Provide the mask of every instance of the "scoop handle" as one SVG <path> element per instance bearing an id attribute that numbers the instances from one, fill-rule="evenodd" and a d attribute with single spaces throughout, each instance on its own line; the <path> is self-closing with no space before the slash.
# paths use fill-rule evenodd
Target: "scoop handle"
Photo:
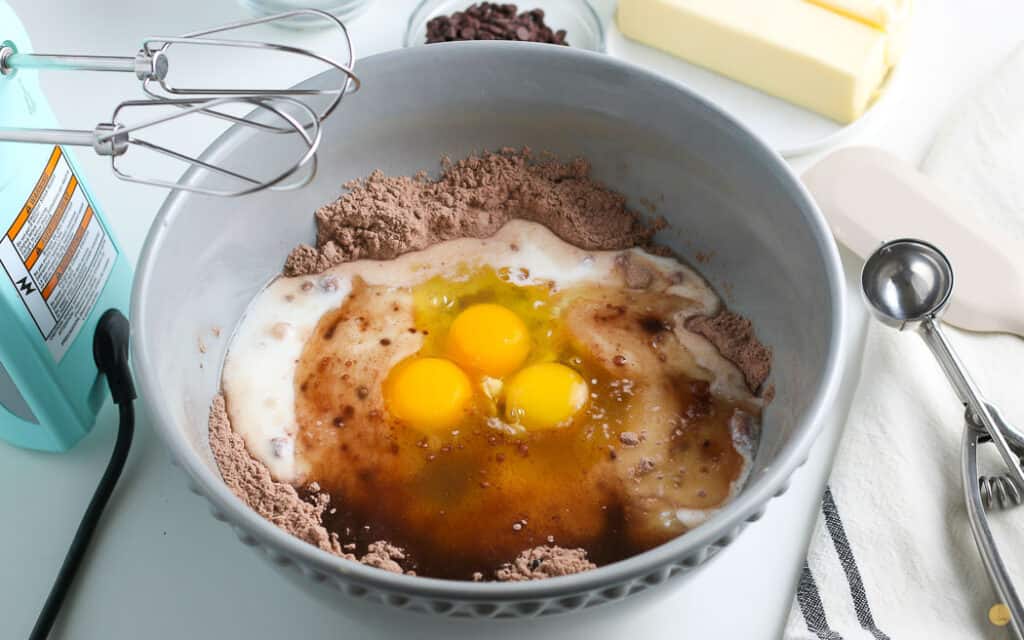
<path id="1" fill-rule="evenodd" d="M 957 355 L 950 342 L 941 329 L 941 325 L 937 319 L 929 319 L 920 325 L 918 331 L 936 358 L 961 401 L 966 406 L 968 423 L 978 428 L 983 428 L 992 440 L 1009 471 L 1010 477 L 1019 486 L 1024 487 L 1024 465 L 1009 444 L 1009 437 L 1016 435 L 1015 431 L 1006 434 L 1002 429 L 1004 423 L 996 421 L 990 409 L 990 405 L 986 402 Z"/>
<path id="2" fill-rule="evenodd" d="M 806 172 L 802 179 L 827 219 L 837 240 L 858 255 L 866 258 L 884 241 L 907 237 L 924 240 L 937 246 L 948 256 L 956 272 L 957 284 L 944 318 L 946 322 L 968 330 L 1005 332 L 1024 335 L 1024 252 L 1014 251 L 996 230 L 979 223 L 966 213 L 967 207 L 933 180 L 902 160 L 878 148 L 848 147 L 832 153 Z"/>
<path id="3" fill-rule="evenodd" d="M 961 474 L 965 497 L 969 524 L 984 566 L 999 600 L 1010 610 L 1010 624 L 1014 637 L 1020 640 L 1024 640 L 1024 607 L 997 546 L 996 541 L 989 526 L 979 487 L 979 480 L 977 457 L 978 446 L 982 443 L 983 434 L 967 425 L 964 431 L 962 443 Z"/>

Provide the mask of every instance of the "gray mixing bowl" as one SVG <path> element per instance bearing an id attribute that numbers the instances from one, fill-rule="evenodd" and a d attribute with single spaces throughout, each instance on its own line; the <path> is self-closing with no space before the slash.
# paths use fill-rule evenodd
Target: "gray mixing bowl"
<path id="1" fill-rule="evenodd" d="M 760 516 L 805 458 L 838 389 L 843 356 L 843 283 L 838 253 L 821 214 L 781 159 L 734 120 L 681 86 L 606 56 L 571 49 L 511 43 L 458 43 L 400 50 L 366 59 L 358 67 L 365 84 L 325 126 L 318 178 L 304 190 L 288 193 L 265 192 L 233 202 L 175 192 L 165 202 L 143 248 L 133 294 L 134 360 L 140 386 L 158 432 L 191 480 L 192 488 L 210 501 L 213 513 L 288 574 L 337 603 L 356 598 L 421 612 L 467 617 L 518 617 L 557 613 L 621 599 L 695 569 Z M 736 309 L 754 320 L 760 337 L 774 348 L 776 397 L 765 416 L 762 437 L 750 480 L 739 496 L 699 528 L 646 553 L 582 574 L 528 583 L 472 583 L 396 575 L 336 558 L 282 532 L 238 500 L 222 483 L 207 443 L 207 411 L 216 391 L 227 338 L 251 298 L 278 271 L 292 246 L 314 239 L 313 210 L 338 195 L 341 183 L 379 169 L 395 175 L 435 168 L 442 153 L 457 158 L 476 150 L 523 145 L 565 156 L 582 155 L 592 160 L 596 177 L 627 195 L 638 210 L 651 201 L 672 225 L 658 239 L 695 263 L 698 251 L 714 257 L 700 269 Z M 209 149 L 209 159 L 236 158 L 236 165 L 255 171 L 266 157 L 298 142 L 279 136 L 270 145 L 254 146 L 245 131 L 230 130 Z M 193 171 L 184 179 L 201 183 L 208 177 Z M 211 336 L 212 327 L 225 328 L 220 338 Z"/>

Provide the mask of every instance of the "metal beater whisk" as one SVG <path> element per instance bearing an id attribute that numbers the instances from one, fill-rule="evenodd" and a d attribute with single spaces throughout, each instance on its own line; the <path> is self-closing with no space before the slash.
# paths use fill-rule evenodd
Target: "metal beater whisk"
<path id="1" fill-rule="evenodd" d="M 14 44 L 0 42 L 0 82 L 22 69 L 108 71 L 133 73 L 141 82 L 142 90 L 150 99 L 123 101 L 116 106 L 109 122 L 101 122 L 92 130 L 13 129 L 0 127 L 0 141 L 89 146 L 99 155 L 111 157 L 111 169 L 119 178 L 127 181 L 218 196 L 239 196 L 264 189 L 287 190 L 305 186 L 316 174 L 316 152 L 321 139 L 321 124 L 338 106 L 346 94 L 359 89 L 359 80 L 353 71 L 355 59 L 350 37 L 344 24 L 331 14 L 313 9 L 300 9 L 270 16 L 237 22 L 180 36 L 147 38 L 135 56 L 59 55 L 20 53 Z M 172 49 L 186 47 L 228 47 L 267 51 L 300 56 L 339 71 L 339 85 L 327 88 L 208 88 L 177 86 L 168 81 Z M 272 176 L 253 177 L 139 137 L 140 132 L 171 121 L 189 117 L 212 117 L 226 120 L 265 133 L 297 135 L 303 141 L 293 161 Z M 208 37 L 218 34 L 282 20 L 304 14 L 328 21 L 341 33 L 348 55 L 345 63 L 306 49 L 268 42 Z M 132 147 L 146 149 L 198 169 L 213 172 L 235 185 L 230 188 L 203 187 L 155 177 L 140 177 L 123 170 L 118 161 Z M 122 113 L 132 109 L 147 109 L 156 114 L 126 126 L 119 119 Z M 316 109 L 305 100 L 322 96 L 328 97 L 326 105 Z M 247 115 L 234 115 L 232 109 L 243 109 Z"/>

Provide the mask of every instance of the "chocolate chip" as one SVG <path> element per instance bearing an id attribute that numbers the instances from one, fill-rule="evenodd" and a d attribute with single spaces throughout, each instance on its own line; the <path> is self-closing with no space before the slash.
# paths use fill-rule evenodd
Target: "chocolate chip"
<path id="1" fill-rule="evenodd" d="M 488 2 L 474 3 L 464 11 L 459 11 L 447 16 L 438 16 L 430 20 L 426 26 L 426 43 L 448 42 L 459 40 L 512 40 L 567 45 L 565 30 L 554 31 L 545 24 L 545 12 L 539 8 L 517 13 L 518 9 L 515 4 L 503 4 Z"/>

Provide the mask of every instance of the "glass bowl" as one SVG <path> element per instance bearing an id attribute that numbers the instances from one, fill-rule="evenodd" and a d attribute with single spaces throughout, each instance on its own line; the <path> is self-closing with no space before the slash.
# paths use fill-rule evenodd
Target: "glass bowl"
<path id="1" fill-rule="evenodd" d="M 292 10 L 309 8 L 321 10 L 331 14 L 344 21 L 350 20 L 364 12 L 372 0 L 238 0 L 239 4 L 256 17 L 263 17 Z M 301 29 L 310 28 L 323 28 L 331 25 L 329 21 L 301 15 L 290 19 L 273 23 L 279 26 Z"/>
<path id="2" fill-rule="evenodd" d="M 603 26 L 597 13 L 587 0 L 528 0 L 516 3 L 520 12 L 535 9 L 542 9 L 545 13 L 545 23 L 554 30 L 564 29 L 566 33 L 566 41 L 571 47 L 600 52 L 605 52 L 605 36 Z M 426 44 L 426 26 L 430 19 L 442 15 L 448 15 L 463 10 L 476 3 L 472 0 L 422 0 L 413 11 L 409 20 L 404 40 L 406 47 Z"/>

